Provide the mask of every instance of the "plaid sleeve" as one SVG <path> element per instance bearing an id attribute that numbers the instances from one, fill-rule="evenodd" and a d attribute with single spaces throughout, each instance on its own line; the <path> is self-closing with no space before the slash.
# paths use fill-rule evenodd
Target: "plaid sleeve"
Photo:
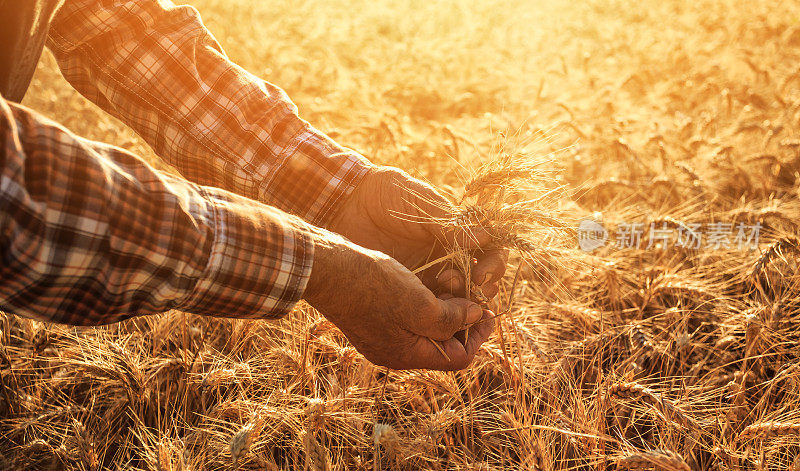
<path id="1" fill-rule="evenodd" d="M 191 6 L 176 6 L 167 0 L 136 0 L 108 2 L 97 0 L 67 0 L 52 25 L 48 43 L 65 77 L 82 94 L 130 126 L 151 145 L 157 154 L 175 167 L 188 179 L 199 184 L 219 187 L 270 204 L 319 226 L 325 226 L 343 196 L 347 195 L 369 169 L 370 163 L 357 153 L 342 147 L 298 117 L 296 107 L 281 89 L 256 77 L 229 61 L 218 43 L 204 26 L 197 11 Z"/>
<path id="2" fill-rule="evenodd" d="M 66 130 L 23 107 L 0 99 L 0 309 L 11 313 L 62 323 L 90 325 L 114 322 L 129 317 L 173 309 L 200 314 L 233 317 L 277 317 L 289 311 L 302 294 L 311 271 L 316 228 L 277 209 L 220 189 L 203 187 L 157 171 L 132 154 L 118 148 L 78 138 Z"/>

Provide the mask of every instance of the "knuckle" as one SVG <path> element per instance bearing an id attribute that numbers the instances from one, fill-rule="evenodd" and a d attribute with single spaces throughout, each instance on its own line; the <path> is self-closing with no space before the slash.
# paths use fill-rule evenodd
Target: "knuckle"
<path id="1" fill-rule="evenodd" d="M 441 311 L 437 298 L 431 293 L 425 293 L 418 296 L 414 296 L 412 300 L 415 304 L 414 305 L 415 310 L 421 318 L 436 318 L 440 315 Z"/>
<path id="2" fill-rule="evenodd" d="M 455 323 L 453 317 L 450 313 L 446 311 L 442 311 L 437 318 L 437 324 L 440 331 L 444 333 L 443 337 L 449 337 L 451 331 L 456 330 L 452 327 Z"/>

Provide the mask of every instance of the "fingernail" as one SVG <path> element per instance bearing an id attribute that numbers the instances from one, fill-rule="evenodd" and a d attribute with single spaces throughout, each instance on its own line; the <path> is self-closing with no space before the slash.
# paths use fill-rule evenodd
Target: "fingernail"
<path id="1" fill-rule="evenodd" d="M 468 307 L 467 312 L 465 324 L 472 324 L 477 322 L 481 319 L 482 315 L 482 308 L 476 304 L 472 304 L 472 305 Z"/>

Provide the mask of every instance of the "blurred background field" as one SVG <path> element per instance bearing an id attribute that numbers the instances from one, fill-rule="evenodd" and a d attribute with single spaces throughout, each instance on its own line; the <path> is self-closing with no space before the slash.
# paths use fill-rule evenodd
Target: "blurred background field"
<path id="1" fill-rule="evenodd" d="M 692 223 L 730 222 L 762 225 L 760 245 L 755 250 L 619 249 L 611 244 L 589 255 L 574 249 L 542 247 L 536 266 L 524 265 L 514 289 L 513 306 L 469 370 L 460 373 L 388 372 L 367 363 L 329 323 L 302 306 L 280 323 L 199 318 L 174 312 L 95 329 L 73 329 L 3 315 L 0 327 L 0 469 L 380 469 L 800 469 L 800 278 L 797 265 L 800 206 L 800 3 L 768 0 L 748 3 L 730 0 L 595 1 L 296 1 L 199 0 L 192 2 L 234 63 L 285 89 L 309 122 L 377 163 L 396 165 L 458 196 L 474 168 L 497 157 L 499 146 L 536 157 L 553 153 L 549 164 L 565 194 L 555 210 L 572 221 L 591 215 L 612 231 L 623 222 L 655 223 L 677 229 Z M 158 165 L 158 160 L 135 134 L 72 91 L 46 52 L 24 103 L 86 137 L 129 148 Z M 493 308 L 506 310 L 512 279 Z M 511 258 L 511 279 L 520 260 Z"/>

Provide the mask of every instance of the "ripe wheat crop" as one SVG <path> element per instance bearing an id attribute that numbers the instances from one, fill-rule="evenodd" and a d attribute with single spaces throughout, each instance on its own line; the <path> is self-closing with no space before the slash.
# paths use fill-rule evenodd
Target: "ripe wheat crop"
<path id="1" fill-rule="evenodd" d="M 459 372 L 391 371 L 367 363 L 332 324 L 304 304 L 279 322 L 222 319 L 171 312 L 98 328 L 71 328 L 0 314 L 0 469 L 145 469 L 164 470 L 269 469 L 602 470 L 625 469 L 698 470 L 800 469 L 800 233 L 800 3 L 769 0 L 746 3 L 724 0 L 622 2 L 618 0 L 440 2 L 195 0 L 194 4 L 234 62 L 287 90 L 306 120 L 378 163 L 399 166 L 439 187 L 459 210 L 441 224 L 490 227 L 496 244 L 512 251 L 500 294 L 489 302 L 472 286 L 470 296 L 497 312 L 497 329 L 468 370 Z M 128 148 L 162 166 L 140 138 L 81 98 L 60 78 L 52 58 L 45 53 L 24 104 L 65 124 L 81 135 Z M 590 252 L 579 249 L 579 223 L 587 217 L 608 230 L 606 243 Z M 445 262 L 468 272 L 472 255 L 455 246 Z M 737 246 L 739 224 L 760 227 L 759 240 Z M 631 223 L 642 223 L 639 244 L 631 237 Z"/>

